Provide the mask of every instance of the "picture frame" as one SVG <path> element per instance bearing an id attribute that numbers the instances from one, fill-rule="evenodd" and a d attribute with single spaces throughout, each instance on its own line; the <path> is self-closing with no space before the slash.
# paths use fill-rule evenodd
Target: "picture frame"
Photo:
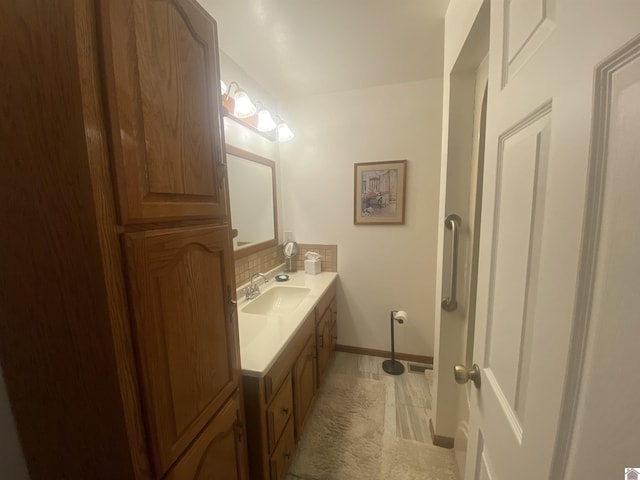
<path id="1" fill-rule="evenodd" d="M 402 225 L 405 221 L 406 178 L 407 160 L 395 160 L 391 161 L 358 163 L 354 164 L 354 224 L 381 225 Z"/>

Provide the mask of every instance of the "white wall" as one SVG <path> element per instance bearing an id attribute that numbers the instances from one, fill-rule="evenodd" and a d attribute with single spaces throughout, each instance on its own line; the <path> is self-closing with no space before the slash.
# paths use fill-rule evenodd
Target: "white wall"
<path id="1" fill-rule="evenodd" d="M 297 242 L 337 244 L 340 285 L 338 296 L 339 321 L 338 344 L 385 350 L 390 349 L 389 312 L 393 309 L 405 309 L 409 315 L 409 321 L 396 328 L 396 349 L 400 352 L 425 355 L 433 355 L 434 303 L 440 162 L 442 78 L 317 96 L 283 102 L 279 107 L 296 135 L 293 141 L 280 145 L 284 231 L 292 231 Z M 405 225 L 353 225 L 354 191 L 354 163 L 396 160 L 408 159 Z"/>
<path id="2" fill-rule="evenodd" d="M 22 450 L 19 443 L 16 430 L 15 423 L 11 410 L 1 369 L 0 370 L 0 477 L 4 480 L 28 480 L 29 476 Z"/>

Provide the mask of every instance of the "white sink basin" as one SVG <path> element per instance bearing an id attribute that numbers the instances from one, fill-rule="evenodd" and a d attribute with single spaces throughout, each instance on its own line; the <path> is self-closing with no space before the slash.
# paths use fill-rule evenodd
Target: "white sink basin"
<path id="1" fill-rule="evenodd" d="M 266 291 L 242 308 L 241 311 L 248 314 L 271 315 L 281 315 L 289 313 L 293 311 L 311 291 L 310 288 L 277 286 Z"/>

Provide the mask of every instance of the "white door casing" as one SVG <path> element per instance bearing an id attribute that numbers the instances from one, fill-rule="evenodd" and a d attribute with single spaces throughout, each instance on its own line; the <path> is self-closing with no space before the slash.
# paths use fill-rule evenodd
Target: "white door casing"
<path id="1" fill-rule="evenodd" d="M 580 424 L 580 416 L 574 418 L 582 378 L 589 380 L 589 372 L 581 376 L 580 364 L 589 352 L 583 340 L 591 322 L 603 326 L 597 317 L 590 321 L 579 306 L 589 299 L 583 294 L 590 276 L 578 274 L 586 260 L 580 256 L 583 246 L 593 246 L 588 237 L 599 233 L 585 219 L 587 198 L 593 195 L 589 187 L 590 145 L 599 132 L 591 128 L 594 90 L 594 73 L 616 50 L 633 50 L 633 44 L 624 46 L 640 33 L 640 2 L 592 0 L 494 0 L 491 4 L 490 61 L 486 145 L 474 359 L 481 366 L 482 388 L 471 393 L 470 434 L 465 479 L 563 478 L 573 450 L 572 433 Z M 602 269 L 603 278 L 593 284 L 601 290 L 609 278 L 639 283 L 638 276 L 622 270 Z M 626 88 L 626 101 L 640 107 L 640 73 L 637 67 L 625 82 L 638 88 Z M 640 194 L 619 196 L 615 200 L 626 209 L 637 207 Z M 629 243 L 606 251 L 608 262 L 612 262 L 620 250 L 634 253 Z M 640 116 L 627 113 L 625 118 L 640 136 Z M 622 140 L 618 132 L 612 136 L 627 146 L 622 151 L 633 151 L 632 135 Z M 635 181 L 638 186 L 638 153 L 635 149 Z M 607 111 L 606 105 L 595 111 L 596 118 Z M 618 124 L 612 121 L 608 128 L 621 130 Z"/>
<path id="2" fill-rule="evenodd" d="M 466 407 L 466 394 L 455 382 L 451 375 L 454 364 L 462 362 L 467 338 L 465 317 L 470 305 L 466 302 L 464 258 L 470 223 L 467 212 L 470 195 L 470 158 L 473 154 L 473 142 L 475 71 L 486 55 L 489 47 L 489 7 L 482 7 L 482 0 L 464 0 L 450 5 L 445 20 L 445 43 L 443 93 L 443 125 L 438 236 L 438 257 L 436 279 L 437 308 L 434 313 L 435 331 L 433 386 L 433 416 L 429 421 L 436 445 L 449 445 L 454 436 L 467 437 L 459 421 L 462 417 L 468 420 L 468 407 L 463 414 L 458 409 Z M 451 249 L 452 237 L 451 230 L 445 228 L 445 217 L 453 213 L 462 217 L 460 228 L 460 246 L 458 266 L 458 308 L 452 312 L 446 312 L 441 307 L 441 300 L 450 295 Z"/>
<path id="3" fill-rule="evenodd" d="M 487 54 L 475 72 L 474 118 L 472 143 L 473 147 L 468 186 L 469 190 L 469 204 L 468 212 L 469 233 L 465 262 L 461 267 L 465 270 L 463 275 L 466 311 L 464 320 L 466 343 L 460 357 L 459 362 L 473 363 L 473 346 L 475 327 L 475 313 L 477 282 L 477 256 L 478 240 L 481 216 L 482 174 L 484 162 L 484 127 L 486 116 L 486 94 L 489 58 Z M 456 432 L 454 447 L 460 473 L 464 476 L 468 435 L 468 426 L 470 399 L 472 384 L 470 381 L 458 408 L 458 428 Z"/>

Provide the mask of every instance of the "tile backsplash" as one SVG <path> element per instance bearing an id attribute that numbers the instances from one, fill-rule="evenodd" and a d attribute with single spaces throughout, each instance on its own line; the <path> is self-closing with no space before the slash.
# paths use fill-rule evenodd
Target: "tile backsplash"
<path id="1" fill-rule="evenodd" d="M 240 286 L 250 281 L 251 275 L 258 272 L 266 272 L 284 263 L 284 258 L 281 245 L 277 245 L 260 251 L 242 258 L 235 260 L 236 285 Z M 337 245 L 309 244 L 298 244 L 299 248 L 299 252 L 296 261 L 296 266 L 298 271 L 304 271 L 304 253 L 311 251 L 317 252 L 321 257 L 321 263 L 322 271 L 337 272 Z"/>
<path id="2" fill-rule="evenodd" d="M 236 285 L 239 286 L 249 282 L 252 275 L 258 272 L 266 272 L 276 267 L 284 262 L 281 246 L 269 247 L 250 255 L 235 260 L 235 269 Z"/>
<path id="3" fill-rule="evenodd" d="M 307 244 L 299 244 L 299 252 L 296 261 L 296 266 L 298 271 L 304 271 L 304 267 L 305 253 L 312 251 L 318 253 L 321 257 L 321 265 L 322 271 L 337 272 L 337 245 Z"/>

